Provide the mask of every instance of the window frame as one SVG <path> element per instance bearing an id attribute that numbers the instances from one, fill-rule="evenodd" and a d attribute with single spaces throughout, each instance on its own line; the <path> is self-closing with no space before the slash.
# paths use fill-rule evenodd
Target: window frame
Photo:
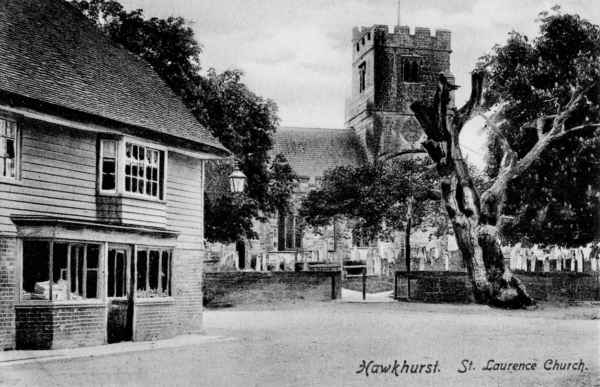
<path id="1" fill-rule="evenodd" d="M 16 304 L 51 305 L 71 305 L 77 303 L 86 303 L 103 304 L 105 300 L 104 268 L 105 264 L 105 243 L 96 241 L 75 240 L 47 238 L 25 238 L 19 240 L 18 248 L 19 252 L 18 288 L 19 294 Z M 48 283 L 53 282 L 54 268 L 54 248 L 55 244 L 67 244 L 67 267 L 65 272 L 67 275 L 67 289 L 69 289 L 65 300 L 53 300 L 53 286 L 49 286 L 48 293 L 48 299 L 23 299 L 24 287 L 25 258 L 24 253 L 25 249 L 24 244 L 28 242 L 44 242 L 48 244 L 47 264 L 48 274 Z M 87 284 L 87 272 L 96 270 L 96 298 L 88 298 L 72 299 L 70 290 L 73 284 L 71 276 L 73 267 L 72 269 L 73 248 L 84 246 L 84 250 L 82 271 L 86 274 L 82 276 L 81 290 L 83 295 L 88 290 L 83 286 Z M 90 245 L 98 247 L 98 257 L 97 268 L 87 268 L 87 247 Z M 78 276 L 79 272 L 74 274 Z"/>
<path id="2" fill-rule="evenodd" d="M 284 215 L 279 215 L 278 220 L 278 251 L 290 251 L 303 250 L 304 222 L 300 216 L 291 214 L 286 214 Z M 288 234 L 291 234 L 291 247 L 288 247 Z M 291 232 L 288 232 L 289 228 L 287 226 L 290 219 L 292 224 Z"/>
<path id="3" fill-rule="evenodd" d="M 14 145 L 14 177 L 10 177 L 0 176 L 0 183 L 17 184 L 21 184 L 22 178 L 22 167 L 21 169 L 22 161 L 22 132 L 20 122 L 16 119 L 10 115 L 4 112 L 0 112 L 0 120 L 7 122 L 11 122 L 15 124 Z"/>
<path id="4" fill-rule="evenodd" d="M 359 76 L 359 93 L 363 93 L 366 89 L 366 80 L 367 66 L 367 62 L 365 61 L 358 66 Z"/>
<path id="5" fill-rule="evenodd" d="M 159 202 L 166 202 L 167 185 L 168 175 L 168 148 L 153 142 L 138 139 L 133 137 L 125 136 L 114 137 L 108 136 L 99 137 L 97 165 L 97 194 L 105 196 L 128 197 L 143 200 Z M 143 193 L 127 191 L 125 182 L 127 177 L 125 170 L 127 161 L 126 152 L 127 144 L 137 145 L 143 147 L 147 150 L 157 151 L 159 156 L 158 188 L 156 197 Z M 116 141 L 115 182 L 115 189 L 106 190 L 102 189 L 103 177 L 104 143 L 108 141 Z"/>
<path id="6" fill-rule="evenodd" d="M 402 69 L 401 74 L 403 83 L 418 84 L 423 83 L 422 78 L 423 62 L 423 58 L 420 56 L 412 56 L 408 55 L 406 56 L 402 56 Z M 416 67 L 417 72 L 416 75 L 413 71 Z M 417 76 L 415 80 L 415 75 Z"/>
<path id="7" fill-rule="evenodd" d="M 173 290 L 172 282 L 173 274 L 173 266 L 174 248 L 148 245 L 135 245 L 135 265 L 135 284 L 134 295 L 136 300 L 163 300 L 172 298 Z M 157 289 L 157 295 L 153 297 L 149 296 L 150 276 L 149 272 L 150 262 L 150 251 L 159 251 L 158 273 L 157 284 L 159 285 Z M 143 251 L 146 251 L 146 261 L 145 288 L 146 296 L 140 297 L 139 285 L 137 280 L 139 275 L 138 265 L 139 253 Z M 169 261 L 167 273 L 163 274 L 167 277 L 166 290 L 166 295 L 163 295 L 162 283 L 160 274 L 162 269 L 163 256 L 163 252 L 167 252 Z"/>

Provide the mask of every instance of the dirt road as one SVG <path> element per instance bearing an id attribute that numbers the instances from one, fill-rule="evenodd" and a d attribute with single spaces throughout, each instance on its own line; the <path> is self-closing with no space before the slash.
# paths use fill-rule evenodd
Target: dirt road
<path id="1" fill-rule="evenodd" d="M 431 305 L 398 303 L 378 304 L 340 303 L 335 302 L 235 308 L 204 312 L 206 333 L 236 337 L 236 340 L 96 358 L 78 359 L 0 368 L 0 384 L 28 386 L 121 385 L 208 386 L 548 386 L 600 386 L 600 323 L 597 304 L 571 308 L 545 306 L 535 311 L 500 311 L 478 306 Z M 570 370 L 551 370 L 556 365 Z"/>

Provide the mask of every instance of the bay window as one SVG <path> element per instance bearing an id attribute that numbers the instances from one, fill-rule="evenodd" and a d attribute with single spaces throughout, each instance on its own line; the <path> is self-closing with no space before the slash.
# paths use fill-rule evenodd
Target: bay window
<path id="1" fill-rule="evenodd" d="M 101 193 L 123 194 L 139 197 L 162 200 L 164 196 L 165 167 L 166 163 L 164 150 L 129 140 L 122 140 L 102 139 L 100 142 L 99 189 Z"/>

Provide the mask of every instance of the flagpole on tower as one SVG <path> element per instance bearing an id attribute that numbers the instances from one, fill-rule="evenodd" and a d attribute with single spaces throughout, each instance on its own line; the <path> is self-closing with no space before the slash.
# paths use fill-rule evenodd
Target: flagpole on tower
<path id="1" fill-rule="evenodd" d="M 397 3 L 397 26 L 400 26 L 401 18 L 400 19 L 401 11 L 401 0 L 398 0 Z"/>

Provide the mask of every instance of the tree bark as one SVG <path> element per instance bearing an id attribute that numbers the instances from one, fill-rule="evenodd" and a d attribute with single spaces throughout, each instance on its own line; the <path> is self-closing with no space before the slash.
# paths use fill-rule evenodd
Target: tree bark
<path id="1" fill-rule="evenodd" d="M 405 251 L 406 271 L 409 272 L 411 271 L 411 253 L 410 238 L 412 222 L 412 213 L 413 197 L 411 196 L 408 200 L 408 207 L 406 217 L 407 221 L 406 222 L 405 245 Z"/>
<path id="2" fill-rule="evenodd" d="M 470 99 L 461 110 L 449 109 L 450 93 L 457 87 L 448 83 L 441 73 L 432 106 L 420 101 L 413 103 L 411 107 L 428 137 L 423 146 L 435 163 L 441 179 L 442 197 L 454 229 L 456 239 L 468 272 L 476 302 L 504 308 L 522 308 L 534 303 L 521 282 L 504 263 L 504 259 L 500 246 L 497 225 L 507 183 L 510 178 L 510 169 L 514 167 L 514 163 L 498 179 L 489 193 L 485 194 L 482 202 L 470 176 L 459 145 L 459 134 L 466 122 L 480 113 L 483 88 L 483 75 L 473 72 L 472 79 L 473 88 Z"/>

